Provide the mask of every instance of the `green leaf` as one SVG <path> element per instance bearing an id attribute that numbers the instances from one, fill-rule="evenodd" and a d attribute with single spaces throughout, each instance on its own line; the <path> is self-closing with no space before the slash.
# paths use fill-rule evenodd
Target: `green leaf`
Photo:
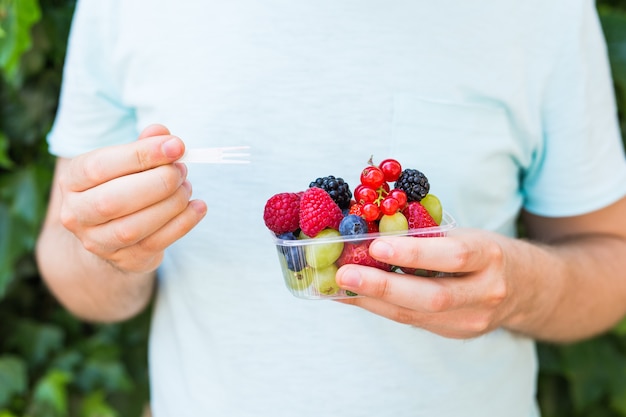
<path id="1" fill-rule="evenodd" d="M 121 392 L 128 392 L 133 386 L 132 381 L 123 363 L 115 360 L 101 360 L 90 358 L 84 365 L 84 367 L 77 376 L 77 383 L 82 389 L 88 391 L 96 389 L 103 389 L 110 393 Z"/>
<path id="2" fill-rule="evenodd" d="M 39 221 L 41 210 L 41 197 L 40 188 L 37 183 L 37 172 L 35 167 L 29 166 L 15 172 L 12 177 L 11 188 L 15 191 L 11 207 L 12 215 L 17 218 L 24 220 L 26 224 L 36 226 Z"/>
<path id="3" fill-rule="evenodd" d="M 64 335 L 63 330 L 53 325 L 38 323 L 30 319 L 22 319 L 15 325 L 9 344 L 33 365 L 39 365 L 45 362 L 54 353 L 59 351 L 63 347 Z"/>
<path id="4" fill-rule="evenodd" d="M 27 385 L 27 371 L 23 360 L 17 357 L 8 355 L 6 356 L 0 356 L 0 407 L 5 407 L 14 395 L 19 395 L 25 392 Z"/>
<path id="5" fill-rule="evenodd" d="M 70 377 L 67 373 L 56 370 L 52 370 L 45 375 L 36 385 L 34 392 L 34 407 L 39 408 L 46 409 L 50 408 L 59 414 L 64 415 L 67 413 L 67 399 L 68 395 L 66 387 L 70 380 Z"/>
<path id="6" fill-rule="evenodd" d="M 41 12 L 38 0 L 3 0 L 0 3 L 0 26 L 3 31 L 0 46 L 0 67 L 3 71 L 6 79 L 10 81 L 15 81 L 19 66 L 20 59 L 23 53 L 27 51 L 31 45 L 31 39 L 30 32 L 31 28 L 41 17 Z"/>
<path id="7" fill-rule="evenodd" d="M 609 337 L 604 337 L 562 347 L 564 371 L 570 385 L 570 391 L 574 405 L 576 411 L 584 415 L 596 403 L 600 402 L 603 398 L 625 394 L 622 390 L 626 385 L 626 359 Z"/>
<path id="8" fill-rule="evenodd" d="M 0 168 L 8 169 L 13 167 L 14 163 L 10 158 L 8 154 L 9 146 L 9 141 L 6 135 L 0 130 Z"/>
<path id="9" fill-rule="evenodd" d="M 107 403 L 103 392 L 98 390 L 91 393 L 83 400 L 81 407 L 80 416 L 83 417 L 118 417 L 118 413 Z"/>
<path id="10" fill-rule="evenodd" d="M 16 247 L 12 241 L 13 229 L 11 219 L 10 211 L 7 205 L 0 201 L 0 230 L 3 230 L 0 234 L 0 300 L 3 298 L 9 285 L 14 277 L 14 272 L 13 265 L 16 254 Z"/>
<path id="11" fill-rule="evenodd" d="M 45 211 L 49 185 L 50 173 L 34 165 L 27 165 L 15 171 L 3 174 L 0 178 L 0 236 L 0 300 L 4 295 L 9 285 L 15 277 L 16 270 L 14 265 L 25 255 L 32 253 L 36 242 L 37 236 Z"/>

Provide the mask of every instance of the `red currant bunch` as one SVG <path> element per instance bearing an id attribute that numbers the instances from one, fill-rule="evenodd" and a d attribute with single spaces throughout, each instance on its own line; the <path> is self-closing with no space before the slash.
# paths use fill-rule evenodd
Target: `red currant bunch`
<path id="1" fill-rule="evenodd" d="M 360 177 L 360 184 L 356 186 L 353 193 L 356 205 L 358 206 L 354 211 L 359 211 L 361 216 L 367 221 L 373 221 L 378 220 L 384 215 L 392 215 L 401 210 L 407 205 L 407 197 L 404 191 L 399 189 L 391 189 L 390 183 L 392 183 L 398 179 L 402 172 L 402 166 L 396 159 L 385 159 L 376 166 L 370 158 L 369 164 L 362 171 Z"/>

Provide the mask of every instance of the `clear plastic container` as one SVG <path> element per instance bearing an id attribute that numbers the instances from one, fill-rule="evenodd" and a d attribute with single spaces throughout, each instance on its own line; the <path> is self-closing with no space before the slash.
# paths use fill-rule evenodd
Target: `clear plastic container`
<path id="1" fill-rule="evenodd" d="M 444 212 L 441 225 L 434 227 L 415 229 L 402 233 L 371 233 L 355 236 L 320 237 L 291 240 L 280 239 L 273 235 L 286 287 L 296 297 L 313 300 L 320 299 L 336 299 L 354 297 L 359 295 L 347 292 L 337 286 L 335 279 L 336 270 L 344 264 L 353 263 L 365 264 L 385 270 L 431 277 L 437 277 L 445 274 L 435 271 L 411 270 L 407 269 L 403 270 L 394 266 L 378 263 L 367 256 L 367 249 L 370 243 L 379 236 L 409 236 L 420 238 L 446 236 L 449 231 L 456 227 L 456 222 L 450 214 Z"/>

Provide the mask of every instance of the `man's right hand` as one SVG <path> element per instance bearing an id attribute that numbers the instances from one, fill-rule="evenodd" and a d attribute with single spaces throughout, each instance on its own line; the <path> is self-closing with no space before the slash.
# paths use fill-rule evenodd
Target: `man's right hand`
<path id="1" fill-rule="evenodd" d="M 160 265 L 165 249 L 192 229 L 206 213 L 206 204 L 200 200 L 190 201 L 191 185 L 186 179 L 187 169 L 183 163 L 175 163 L 184 153 L 184 143 L 178 138 L 171 135 L 168 129 L 160 125 L 153 125 L 146 128 L 141 134 L 138 141 L 128 144 L 100 149 L 69 160 L 60 160 L 61 167 L 57 167 L 57 189 L 60 199 L 58 216 L 61 224 L 78 238 L 86 250 L 96 255 L 122 272 L 141 273 L 154 271 Z"/>

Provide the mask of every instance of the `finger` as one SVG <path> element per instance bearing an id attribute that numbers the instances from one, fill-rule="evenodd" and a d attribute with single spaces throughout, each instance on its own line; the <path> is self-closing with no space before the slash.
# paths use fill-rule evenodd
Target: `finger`
<path id="1" fill-rule="evenodd" d="M 95 227 L 88 228 L 86 233 L 82 238 L 83 243 L 88 250 L 102 257 L 106 257 L 122 248 L 133 245 L 157 231 L 187 208 L 191 194 L 191 184 L 187 181 L 170 197 L 144 209 L 123 217 Z"/>
<path id="2" fill-rule="evenodd" d="M 184 155 L 184 144 L 181 139 L 171 135 L 161 135 L 148 137 L 142 140 L 127 144 L 103 148 L 77 157 L 72 160 L 67 173 L 62 182 L 65 189 L 77 192 L 84 191 L 116 178 L 135 173 L 142 172 L 160 166 L 172 163 Z"/>
<path id="3" fill-rule="evenodd" d="M 370 246 L 369 250 L 371 255 L 381 261 L 392 265 L 410 267 L 452 273 L 470 272 L 482 269 L 487 261 L 499 260 L 502 256 L 501 249 L 493 240 L 486 240 L 482 234 L 460 233 L 452 236 L 442 237 L 417 238 L 413 237 L 386 237 L 376 239 Z"/>
<path id="4" fill-rule="evenodd" d="M 97 187 L 78 193 L 69 194 L 67 207 L 61 214 L 63 223 L 69 230 L 75 230 L 79 225 L 84 227 L 99 225 L 141 210 L 169 197 L 175 193 L 185 179 L 187 171 L 183 164 L 171 164 L 158 167 L 148 171 L 114 179 Z"/>
<path id="5" fill-rule="evenodd" d="M 505 289 L 498 281 L 494 282 L 484 280 L 478 275 L 468 275 L 463 277 L 439 278 L 428 278 L 392 272 L 385 272 L 377 269 L 355 265 L 346 265 L 337 270 L 336 281 L 340 287 L 364 296 L 382 300 L 395 305 L 427 313 L 438 313 L 478 306 L 488 307 L 497 305 L 505 295 Z"/>
<path id="6" fill-rule="evenodd" d="M 428 278 L 390 272 L 385 272 L 372 268 L 355 265 L 346 265 L 339 269 L 336 276 L 337 283 L 342 288 L 356 293 L 360 295 L 382 300 L 388 303 L 424 313 L 440 313 L 471 309 L 483 311 L 491 311 L 497 309 L 508 296 L 508 289 L 505 281 L 497 274 L 483 273 L 467 274 L 461 277 Z"/>
<path id="7" fill-rule="evenodd" d="M 138 139 L 144 139 L 148 137 L 155 136 L 169 135 L 171 134 L 168 128 L 160 124 L 151 124 L 145 128 L 139 135 Z"/>
<path id="8" fill-rule="evenodd" d="M 160 262 L 160 255 L 168 247 L 186 234 L 201 221 L 206 214 L 207 207 L 203 201 L 197 200 L 191 200 L 185 210 L 165 224 L 161 229 L 134 245 L 121 249 L 111 256 L 110 261 L 115 264 L 118 268 L 132 272 L 139 272 L 149 270 L 159 265 L 150 264 Z"/>
<path id="9" fill-rule="evenodd" d="M 382 300 L 375 299 L 364 297 L 359 298 L 339 299 L 335 301 L 345 304 L 350 304 L 365 309 L 372 313 L 400 323 L 409 325 L 423 329 L 447 338 L 462 339 L 467 339 L 479 336 L 487 332 L 492 328 L 490 316 L 474 311 L 459 310 L 448 314 L 436 314 L 420 312 L 388 303 Z"/>

